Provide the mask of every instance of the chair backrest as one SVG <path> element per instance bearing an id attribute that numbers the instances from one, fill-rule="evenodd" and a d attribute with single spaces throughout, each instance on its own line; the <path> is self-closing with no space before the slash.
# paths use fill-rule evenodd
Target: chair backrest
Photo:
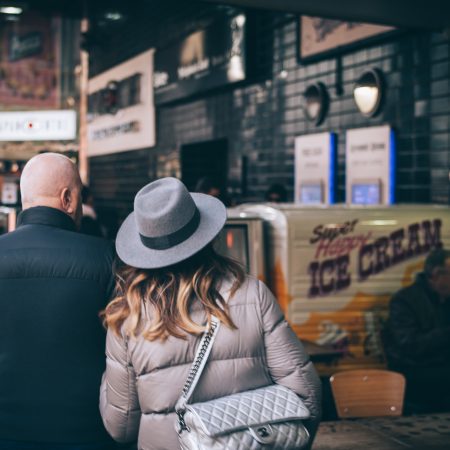
<path id="1" fill-rule="evenodd" d="M 388 416 L 398 416 L 402 415 L 404 397 L 406 381 L 404 376 L 396 372 L 386 370 L 366 369 L 360 370 L 352 370 L 339 372 L 331 376 L 330 381 L 338 415 L 341 418 Z"/>

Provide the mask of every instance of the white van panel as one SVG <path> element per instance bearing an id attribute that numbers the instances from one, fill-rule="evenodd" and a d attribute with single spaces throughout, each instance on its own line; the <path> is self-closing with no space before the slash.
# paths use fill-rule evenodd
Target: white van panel
<path id="1" fill-rule="evenodd" d="M 329 344 L 343 349 L 347 356 L 341 361 L 340 365 L 377 366 L 384 360 L 379 337 L 379 330 L 387 316 L 388 303 L 393 293 L 412 282 L 416 273 L 422 269 L 425 257 L 432 248 L 443 246 L 450 249 L 450 211 L 446 206 L 410 205 L 385 207 L 337 206 L 332 207 L 264 204 L 240 205 L 235 211 L 260 217 L 267 223 L 268 283 L 275 293 L 291 324 L 300 337 L 321 344 Z"/>

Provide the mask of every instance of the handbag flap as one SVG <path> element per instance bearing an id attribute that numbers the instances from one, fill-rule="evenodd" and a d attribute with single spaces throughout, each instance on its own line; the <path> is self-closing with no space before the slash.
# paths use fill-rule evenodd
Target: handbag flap
<path id="1" fill-rule="evenodd" d="M 200 425 L 206 435 L 211 437 L 265 424 L 306 419 L 311 415 L 303 402 L 292 390 L 280 385 L 274 385 L 263 388 L 231 395 L 206 402 L 187 405 L 187 411 L 191 413 L 185 416 L 187 425 Z"/>

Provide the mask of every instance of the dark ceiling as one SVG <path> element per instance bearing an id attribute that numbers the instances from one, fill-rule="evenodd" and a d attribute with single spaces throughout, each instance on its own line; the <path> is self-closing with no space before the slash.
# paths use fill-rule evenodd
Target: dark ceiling
<path id="1" fill-rule="evenodd" d="M 270 9 L 329 18 L 348 20 L 416 28 L 433 28 L 440 29 L 450 27 L 450 0 L 228 0 L 227 3 L 237 5 Z M 204 0 L 213 3 L 224 3 L 224 0 Z"/>
<path id="2" fill-rule="evenodd" d="M 376 23 L 406 27 L 430 29 L 437 29 L 450 28 L 450 0 L 203 0 L 211 3 L 230 4 L 245 7 L 269 9 L 302 14 L 315 15 L 330 18 Z M 163 4 L 165 10 L 169 5 L 175 9 L 182 2 L 193 2 L 199 0 L 30 0 L 22 2 L 16 2 L 14 0 L 7 3 L 21 3 L 27 5 L 29 9 L 34 9 L 46 13 L 60 13 L 72 17 L 90 16 L 91 17 L 103 14 L 108 11 L 118 10 L 128 15 L 139 14 L 140 6 L 145 3 L 150 7 L 154 6 L 155 15 Z M 1 0 L 0 4 L 6 1 Z"/>
<path id="3" fill-rule="evenodd" d="M 78 18 L 86 16 L 94 16 L 109 11 L 114 11 L 119 10 L 122 12 L 139 11 L 139 6 L 144 3 L 163 3 L 163 1 L 155 0 L 93 0 L 34 0 L 16 1 L 0 0 L 0 3 L 11 5 L 17 4 L 24 5 L 27 10 L 33 10 L 38 11 L 44 14 L 61 14 L 65 16 Z"/>

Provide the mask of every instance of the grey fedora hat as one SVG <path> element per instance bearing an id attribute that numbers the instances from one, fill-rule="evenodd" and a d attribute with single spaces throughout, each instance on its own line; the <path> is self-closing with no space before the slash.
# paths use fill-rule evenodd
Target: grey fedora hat
<path id="1" fill-rule="evenodd" d="M 126 219 L 119 230 L 116 242 L 116 251 L 121 260 L 132 267 L 150 269 L 166 267 L 180 262 L 195 254 L 213 240 L 224 226 L 226 219 L 226 208 L 220 200 L 208 195 L 197 193 L 190 193 L 182 182 L 174 178 L 162 178 L 147 185 L 138 192 L 134 201 L 134 210 Z"/>

